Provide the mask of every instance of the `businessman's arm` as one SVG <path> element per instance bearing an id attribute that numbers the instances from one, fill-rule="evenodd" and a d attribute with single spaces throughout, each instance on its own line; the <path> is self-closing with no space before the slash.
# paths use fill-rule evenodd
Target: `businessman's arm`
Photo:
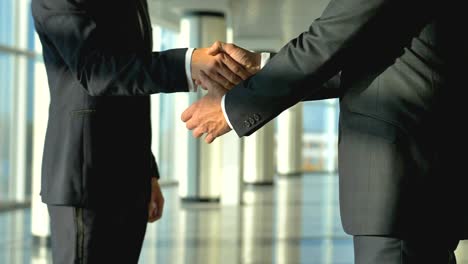
<path id="1" fill-rule="evenodd" d="M 211 46 L 209 53 L 213 55 L 220 53 L 225 53 L 231 57 L 237 62 L 245 67 L 252 74 L 254 74 L 264 67 L 276 53 L 254 53 L 239 47 L 234 44 L 223 43 L 218 41 Z M 225 96 L 226 90 L 216 85 L 214 81 L 206 75 L 202 78 L 205 82 L 197 81 L 198 84 L 211 91 L 207 97 L 211 97 L 211 103 L 216 104 L 211 106 L 216 111 L 217 108 L 219 112 L 219 107 L 217 107 L 215 98 L 209 95 L 217 94 L 222 95 L 221 106 L 221 111 L 224 117 L 218 117 L 219 120 L 214 123 L 226 123 L 224 127 L 226 132 L 233 128 L 225 109 Z M 308 95 L 303 101 L 310 101 L 334 98 L 340 97 L 342 93 L 340 82 L 340 74 L 338 74 L 329 80 L 313 93 Z M 201 137 L 206 131 L 206 125 L 197 127 L 194 124 L 194 118 L 187 123 L 187 128 L 194 129 L 193 134 L 196 137 Z M 195 104 L 194 106 L 189 108 L 189 110 L 184 112 L 182 118 L 184 122 L 190 120 L 190 109 L 194 108 L 199 104 Z M 205 139 L 209 144 L 214 138 L 210 136 Z M 254 121 L 256 116 L 253 116 Z M 212 116 L 216 119 L 215 115 Z"/>
<path id="2" fill-rule="evenodd" d="M 338 73 L 320 87 L 315 90 L 312 94 L 308 94 L 302 101 L 312 101 L 328 99 L 337 98 L 341 97 L 343 91 L 341 85 L 341 75 L 342 74 Z M 260 69 L 263 69 L 270 60 L 272 58 L 277 54 L 275 53 L 261 53 L 262 56 L 260 64 Z"/>
<path id="3" fill-rule="evenodd" d="M 225 100 L 226 111 L 230 121 L 239 136 L 250 135 L 283 111 L 317 91 L 321 86 L 344 68 L 351 65 L 362 56 L 378 56 L 384 54 L 389 54 L 396 58 L 402 53 L 404 47 L 419 30 L 433 17 L 435 1 L 411 0 L 332 0 L 320 18 L 313 23 L 309 30 L 287 44 L 260 72 L 227 93 Z M 196 106 L 185 115 L 188 120 L 194 118 L 189 127 L 195 128 L 202 127 L 209 121 L 202 111 L 198 111 Z M 227 132 L 220 124 L 218 128 L 205 128 L 206 132 L 214 138 Z M 221 98 L 210 98 L 214 100 L 221 101 Z M 254 122 L 250 122 L 253 117 Z"/>
<path id="4" fill-rule="evenodd" d="M 112 95 L 119 96 L 145 95 L 162 92 L 168 93 L 188 90 L 186 78 L 184 78 L 186 49 L 178 49 L 161 52 L 153 52 L 150 56 L 142 52 L 116 52 L 109 43 L 103 28 L 95 19 L 87 7 L 88 2 L 60 1 L 33 1 L 33 12 L 36 28 L 43 44 L 49 52 L 53 52 L 59 55 L 79 84 L 92 96 Z M 223 86 L 229 86 L 239 82 L 241 78 L 232 73 L 225 62 L 229 59 L 221 55 L 216 57 L 207 55 L 205 50 L 197 50 L 193 53 L 192 66 L 192 78 L 196 79 L 201 69 L 214 73 L 218 73 L 220 77 L 217 81 Z M 57 63 L 49 61 L 45 63 Z"/>
<path id="5" fill-rule="evenodd" d="M 343 88 L 341 85 L 341 75 L 338 73 L 318 88 L 316 89 L 312 89 L 314 90 L 311 94 L 307 94 L 306 97 L 301 100 L 302 101 L 314 101 L 328 99 L 334 99 L 339 98 L 342 96 L 343 92 Z"/>

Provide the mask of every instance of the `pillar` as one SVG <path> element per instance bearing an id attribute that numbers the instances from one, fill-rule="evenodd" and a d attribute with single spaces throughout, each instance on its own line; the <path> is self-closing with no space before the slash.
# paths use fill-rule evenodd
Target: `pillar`
<path id="1" fill-rule="evenodd" d="M 32 192 L 31 225 L 31 230 L 34 240 L 35 241 L 41 244 L 48 244 L 49 236 L 50 236 L 49 217 L 46 204 L 42 203 L 40 195 L 41 181 L 41 171 L 42 157 L 48 118 L 49 92 L 47 88 L 47 79 L 43 63 L 36 63 L 35 70 L 34 114 L 33 121 L 34 125 L 33 134 L 32 183 Z"/>
<path id="2" fill-rule="evenodd" d="M 223 139 L 219 138 L 213 143 L 209 145 L 202 140 L 193 138 L 191 132 L 187 131 L 184 124 L 180 122 L 176 127 L 177 142 L 175 142 L 175 153 L 176 159 L 180 165 L 175 168 L 175 174 L 179 181 L 179 195 L 183 201 L 212 202 L 218 202 L 221 196 L 223 169 Z M 192 47 L 209 47 L 217 40 L 226 41 L 226 20 L 223 13 L 213 12 L 194 11 L 185 13 L 181 22 L 181 27 L 182 45 Z M 196 93 L 182 94 L 176 95 L 175 105 L 177 117 L 190 105 L 202 97 L 206 92 L 201 89 Z M 233 156 L 240 155 L 240 148 L 232 154 Z"/>
<path id="3" fill-rule="evenodd" d="M 274 157 L 274 122 L 270 122 L 255 133 L 244 139 L 243 169 L 243 177 L 244 183 L 258 185 L 272 185 L 275 172 Z"/>
<path id="4" fill-rule="evenodd" d="M 302 173 L 302 144 L 303 126 L 302 122 L 303 108 L 301 102 L 293 107 L 283 112 L 278 118 L 277 147 L 277 172 L 281 175 L 293 175 Z"/>

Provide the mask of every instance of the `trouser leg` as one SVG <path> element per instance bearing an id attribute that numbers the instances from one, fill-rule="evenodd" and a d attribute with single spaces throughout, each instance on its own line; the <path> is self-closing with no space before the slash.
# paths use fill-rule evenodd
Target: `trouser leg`
<path id="1" fill-rule="evenodd" d="M 108 263 L 137 264 L 145 234 L 148 214 L 147 206 L 142 204 L 141 206 L 110 207 L 95 209 L 90 209 L 61 206 L 48 206 L 51 220 L 52 254 L 54 264 L 96 264 Z"/>
<path id="2" fill-rule="evenodd" d="M 66 264 L 72 264 L 76 263 L 77 255 L 76 256 L 77 250 L 76 251 L 77 242 L 77 229 L 75 224 L 74 209 L 73 207 L 59 206 L 49 206 L 48 207 L 50 218 L 51 232 L 52 254 L 53 263 Z"/>

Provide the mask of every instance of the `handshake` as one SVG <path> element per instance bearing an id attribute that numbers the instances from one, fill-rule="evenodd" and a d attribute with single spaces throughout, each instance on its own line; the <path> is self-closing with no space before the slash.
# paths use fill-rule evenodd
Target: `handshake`
<path id="1" fill-rule="evenodd" d="M 223 112 L 222 105 L 223 96 L 233 87 L 260 70 L 261 61 L 261 57 L 260 53 L 254 53 L 239 47 L 233 44 L 224 43 L 217 41 L 210 48 L 196 49 L 193 54 L 191 66 L 192 78 L 195 84 L 208 91 L 206 95 L 198 101 L 193 104 L 182 113 L 181 120 L 186 123 L 187 129 L 192 130 L 193 136 L 198 138 L 206 134 L 205 140 L 208 144 L 213 142 L 216 138 L 223 135 L 231 130 Z"/>

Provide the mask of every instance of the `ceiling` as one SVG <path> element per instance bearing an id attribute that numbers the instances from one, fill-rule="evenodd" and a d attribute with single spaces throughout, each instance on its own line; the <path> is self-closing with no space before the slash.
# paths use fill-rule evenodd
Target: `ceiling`
<path id="1" fill-rule="evenodd" d="M 148 0 L 150 4 L 150 11 L 153 22 L 165 26 L 178 30 L 180 18 L 185 11 L 193 10 L 204 11 L 221 11 L 227 14 L 228 25 L 233 28 L 233 36 L 234 42 L 252 49 L 268 49 L 277 50 L 288 41 L 307 29 L 311 22 L 319 16 L 329 1 L 330 0 Z"/>

